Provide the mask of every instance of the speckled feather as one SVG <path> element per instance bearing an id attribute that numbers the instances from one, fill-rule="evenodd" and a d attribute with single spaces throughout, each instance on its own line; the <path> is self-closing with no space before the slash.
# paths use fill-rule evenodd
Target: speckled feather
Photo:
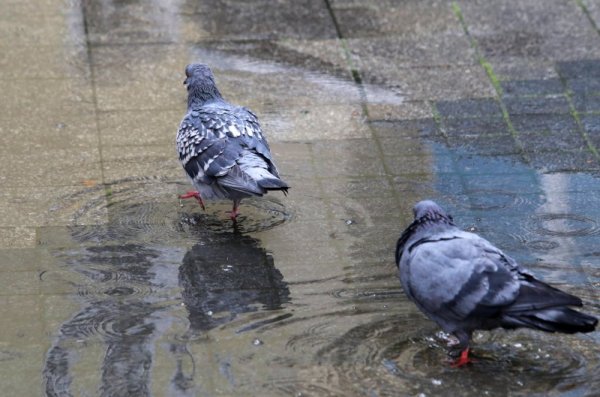
<path id="1" fill-rule="evenodd" d="M 238 200 L 244 197 L 264 195 L 268 190 L 287 190 L 288 185 L 280 179 L 266 139 L 261 129 L 257 116 L 248 109 L 230 104 L 222 98 L 215 84 L 210 70 L 205 65 L 190 65 L 186 70 L 189 95 L 188 100 L 188 110 L 180 125 L 177 135 L 176 142 L 180 160 L 192 183 L 204 198 L 226 198 Z"/>

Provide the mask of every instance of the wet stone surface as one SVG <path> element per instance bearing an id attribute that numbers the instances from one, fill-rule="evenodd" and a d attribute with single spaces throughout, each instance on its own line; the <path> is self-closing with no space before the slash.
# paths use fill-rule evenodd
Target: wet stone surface
<path id="1" fill-rule="evenodd" d="M 483 396 L 527 395 L 594 396 L 600 388 L 599 332 L 565 336 L 530 331 L 477 333 L 473 343 L 476 364 L 459 370 L 449 367 L 446 355 L 447 338 L 407 300 L 396 277 L 394 250 L 398 235 L 411 220 L 413 203 L 429 197 L 448 209 L 460 226 L 488 238 L 540 278 L 583 299 L 586 312 L 600 316 L 600 239 L 600 9 L 593 1 L 479 2 L 314 0 L 229 2 L 196 0 L 160 1 L 5 0 L 0 13 L 0 227 L 0 382 L 3 395 L 200 396 Z M 194 203 L 176 199 L 190 188 L 173 149 L 175 132 L 186 105 L 183 70 L 190 61 L 210 64 L 224 97 L 257 112 L 283 177 L 292 187 L 288 196 L 273 194 L 243 202 L 237 228 L 228 219 L 229 202 L 209 202 L 205 213 Z"/>

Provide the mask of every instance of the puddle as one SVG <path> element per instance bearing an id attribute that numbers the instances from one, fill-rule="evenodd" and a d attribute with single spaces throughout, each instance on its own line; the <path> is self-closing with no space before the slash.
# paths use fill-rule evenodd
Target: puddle
<path id="1" fill-rule="evenodd" d="M 71 159 L 34 176 L 41 181 L 71 172 L 89 148 L 95 166 L 93 178 L 73 177 L 65 190 L 52 185 L 38 186 L 31 174 L 7 182 L 11 207 L 22 211 L 13 218 L 23 222 L 36 247 L 0 250 L 2 270 L 0 370 L 5 394 L 36 395 L 15 390 L 32 383 L 49 396 L 90 395 L 115 396 L 497 396 L 514 395 L 593 396 L 600 390 L 599 333 L 565 336 L 529 332 L 484 332 L 474 338 L 475 365 L 456 370 L 448 366 L 444 338 L 404 295 L 396 277 L 394 250 L 397 237 L 410 221 L 412 204 L 423 198 L 435 199 L 453 215 L 458 225 L 488 238 L 542 279 L 584 298 L 586 311 L 599 316 L 600 202 L 597 161 L 585 149 L 580 132 L 583 127 L 593 141 L 598 128 L 597 73 L 589 86 L 586 71 L 599 69 L 597 60 L 558 63 L 559 80 L 503 81 L 505 105 L 522 142 L 509 133 L 496 98 L 431 101 L 439 119 L 404 120 L 408 117 L 431 117 L 429 90 L 461 95 L 470 84 L 423 80 L 423 75 L 469 76 L 474 69 L 443 63 L 443 67 L 400 68 L 415 87 L 398 86 L 396 63 L 384 58 L 371 69 L 367 58 L 353 52 L 352 68 L 364 69 L 363 80 L 381 84 L 355 84 L 360 73 L 352 75 L 329 12 L 318 2 L 290 3 L 292 14 L 282 14 L 269 3 L 218 2 L 207 11 L 193 2 L 179 1 L 167 6 L 133 1 L 74 2 L 66 20 L 78 61 L 64 72 L 60 62 L 45 75 L 47 59 L 38 70 L 52 101 L 74 91 L 66 82 L 81 84 L 85 93 L 66 102 L 40 102 L 59 133 L 56 146 L 80 142 Z M 185 105 L 181 71 L 191 59 L 213 64 L 220 85 L 232 101 L 249 106 L 260 115 L 285 178 L 293 186 L 288 197 L 275 194 L 243 201 L 237 227 L 228 218 L 229 202 L 209 203 L 205 213 L 192 200 L 180 203 L 176 197 L 190 188 L 181 173 L 165 137 Z M 4 80 L 16 94 L 34 92 L 21 78 Z M 581 122 L 573 122 L 563 85 L 570 87 Z M 395 115 L 414 90 L 421 93 L 409 114 Z M 91 117 L 80 126 L 62 116 L 65 109 Z M 45 119 L 39 133 L 5 145 L 48 139 Z M 37 206 L 47 200 L 53 201 L 42 221 Z M 366 110 L 387 120 L 367 121 Z M 156 173 L 161 176 L 121 178 Z M 394 52 L 382 46 L 384 57 Z M 29 133 L 29 125 L 15 132 Z"/>
<path id="2" fill-rule="evenodd" d="M 460 371 L 448 367 L 444 339 L 404 296 L 396 279 L 392 256 L 394 242 L 404 223 L 398 218 L 370 217 L 370 222 L 352 213 L 353 223 L 335 217 L 326 222 L 336 225 L 329 244 L 319 245 L 319 233 L 302 228 L 302 222 L 293 215 L 298 209 L 278 197 L 245 202 L 240 228 L 234 229 L 223 213 L 229 203 L 212 204 L 205 214 L 192 203 L 179 205 L 168 183 L 140 203 L 139 196 L 157 181 L 124 181 L 110 185 L 107 225 L 40 229 L 38 247 L 53 256 L 56 266 L 40 274 L 41 283 L 62 287 L 64 298 L 76 302 L 79 308 L 50 331 L 52 343 L 44 358 L 43 383 L 48 395 L 73 393 L 77 390 L 97 390 L 103 395 L 365 395 L 436 395 L 443 392 L 462 395 L 587 394 L 598 387 L 600 360 L 594 335 L 547 335 L 528 331 L 479 333 L 474 342 L 476 364 Z M 586 175 L 544 175 L 512 160 L 477 156 L 467 151 L 451 151 L 444 146 L 431 142 L 428 147 L 434 169 L 453 168 L 453 184 L 440 172 L 431 180 L 434 198 L 450 209 L 458 224 L 488 237 L 546 280 L 567 286 L 586 300 L 588 312 L 600 312 L 587 268 L 597 251 L 591 242 L 599 240 L 594 215 L 576 198 L 594 199 L 570 194 L 596 179 Z M 350 254 L 345 259 L 319 263 L 320 250 L 337 250 Z M 496 189 L 477 189 L 478 178 L 500 178 L 504 183 Z M 279 235 L 299 236 L 286 247 L 273 245 Z M 546 189 L 545 178 L 562 178 L 561 189 Z M 92 212 L 101 210 L 102 202 L 93 200 L 81 208 Z M 66 209 L 81 196 L 76 193 L 61 200 Z M 9 361 L 19 359 L 9 350 L 0 356 Z M 302 261 L 309 262 L 302 269 L 294 269 Z M 390 230 L 388 237 L 382 238 L 381 230 Z M 561 205 L 552 205 L 559 195 Z M 81 371 L 92 376 L 81 379 Z M 303 235 L 293 234 L 297 227 Z"/>

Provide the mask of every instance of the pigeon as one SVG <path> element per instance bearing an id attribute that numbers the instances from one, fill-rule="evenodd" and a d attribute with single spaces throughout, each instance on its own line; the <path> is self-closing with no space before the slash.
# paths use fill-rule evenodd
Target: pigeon
<path id="1" fill-rule="evenodd" d="M 232 105 L 223 98 L 216 85 L 214 77 L 209 67 L 202 64 L 190 64 L 185 69 L 188 98 L 187 112 L 181 122 L 177 133 L 176 144 L 180 161 L 196 191 L 191 191 L 178 197 L 182 199 L 195 198 L 204 210 L 204 199 L 229 199 L 234 200 L 230 218 L 235 221 L 239 213 L 238 208 L 242 198 L 262 196 L 271 190 L 279 190 L 286 194 L 289 188 L 288 184 L 280 179 L 278 171 L 273 161 L 269 146 L 255 114 L 245 107 Z"/>
<path id="2" fill-rule="evenodd" d="M 427 200 L 416 203 L 413 209 L 414 220 L 402 234 L 397 243 L 396 258 L 401 284 L 406 294 L 418 307 L 425 314 L 445 331 L 457 338 L 458 344 L 448 353 L 455 358 L 452 365 L 458 367 L 469 363 L 469 344 L 473 330 L 488 330 L 496 328 L 514 329 L 524 327 L 549 332 L 575 333 L 593 331 L 598 321 L 595 317 L 573 310 L 568 306 L 582 306 L 581 299 L 543 283 L 518 265 L 516 261 L 486 240 L 476 234 L 464 231 L 455 226 L 452 217 L 433 201 Z"/>

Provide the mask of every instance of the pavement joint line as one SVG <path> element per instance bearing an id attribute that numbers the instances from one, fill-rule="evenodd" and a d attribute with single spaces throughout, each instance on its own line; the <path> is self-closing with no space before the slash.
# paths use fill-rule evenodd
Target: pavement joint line
<path id="1" fill-rule="evenodd" d="M 522 144 L 519 138 L 519 134 L 512 124 L 508 110 L 503 100 L 503 90 L 500 81 L 494 72 L 491 63 L 481 54 L 477 40 L 471 35 L 465 20 L 460 7 L 457 2 L 452 2 L 452 10 L 462 27 L 472 47 L 481 66 L 485 71 L 491 83 L 495 90 L 496 94 L 495 98 L 501 108 L 502 116 L 509 130 L 520 153 L 519 153 L 526 164 L 530 164 L 531 160 L 526 153 Z"/>
<path id="2" fill-rule="evenodd" d="M 594 30 L 600 35 L 600 29 L 593 18 L 587 7 L 584 3 L 583 0 L 574 0 L 581 10 L 585 15 L 589 21 Z"/>
<path id="3" fill-rule="evenodd" d="M 102 135 L 100 127 L 99 109 L 98 102 L 96 82 L 96 78 L 93 65 L 92 44 L 90 38 L 90 34 L 85 3 L 81 3 L 81 8 L 82 18 L 85 38 L 86 54 L 87 65 L 89 69 L 89 75 L 92 92 L 92 100 L 94 108 L 94 115 L 95 125 L 98 147 L 100 166 L 101 183 L 105 188 L 105 196 L 108 202 L 110 196 L 106 194 L 106 188 L 104 170 L 104 163 L 102 145 Z"/>
<path id="4" fill-rule="evenodd" d="M 581 136 L 584 140 L 587 146 L 589 151 L 593 154 L 595 158 L 600 160 L 600 154 L 597 149 L 594 145 L 586 131 L 581 120 L 580 114 L 575 107 L 573 101 L 573 95 L 570 89 L 569 89 L 565 78 L 559 74 L 561 83 L 565 91 L 565 96 L 570 110 L 570 114 L 575 121 L 578 130 Z"/>
<path id="5" fill-rule="evenodd" d="M 341 28 L 331 4 L 330 0 L 323 0 L 329 13 L 337 33 L 337 37 L 341 44 L 347 64 L 359 93 L 360 103 L 364 119 L 366 120 L 365 125 L 370 133 L 370 137 L 377 147 L 378 155 L 377 157 L 381 162 L 386 178 L 392 187 L 392 194 L 397 204 L 401 202 L 400 196 L 396 190 L 394 182 L 394 178 L 395 174 L 391 171 L 386 162 L 384 153 L 383 146 L 372 125 L 368 122 L 369 116 L 367 96 L 360 72 L 355 66 L 346 40 L 342 33 Z M 398 209 L 401 210 L 400 206 L 397 205 Z"/>
<path id="6" fill-rule="evenodd" d="M 330 0 L 324 0 L 325 5 L 329 14 L 335 29 L 338 40 L 340 40 L 345 57 L 353 79 L 356 84 L 362 85 L 362 79 L 359 72 L 355 67 L 352 61 L 351 55 L 345 39 L 342 32 L 341 27 L 338 21 L 332 6 Z"/>
<path id="7" fill-rule="evenodd" d="M 432 113 L 434 122 L 443 138 L 445 143 L 448 145 L 449 143 L 448 139 L 448 135 L 445 130 L 442 123 L 442 118 L 437 108 L 437 107 L 433 101 L 429 101 L 430 106 Z"/>

